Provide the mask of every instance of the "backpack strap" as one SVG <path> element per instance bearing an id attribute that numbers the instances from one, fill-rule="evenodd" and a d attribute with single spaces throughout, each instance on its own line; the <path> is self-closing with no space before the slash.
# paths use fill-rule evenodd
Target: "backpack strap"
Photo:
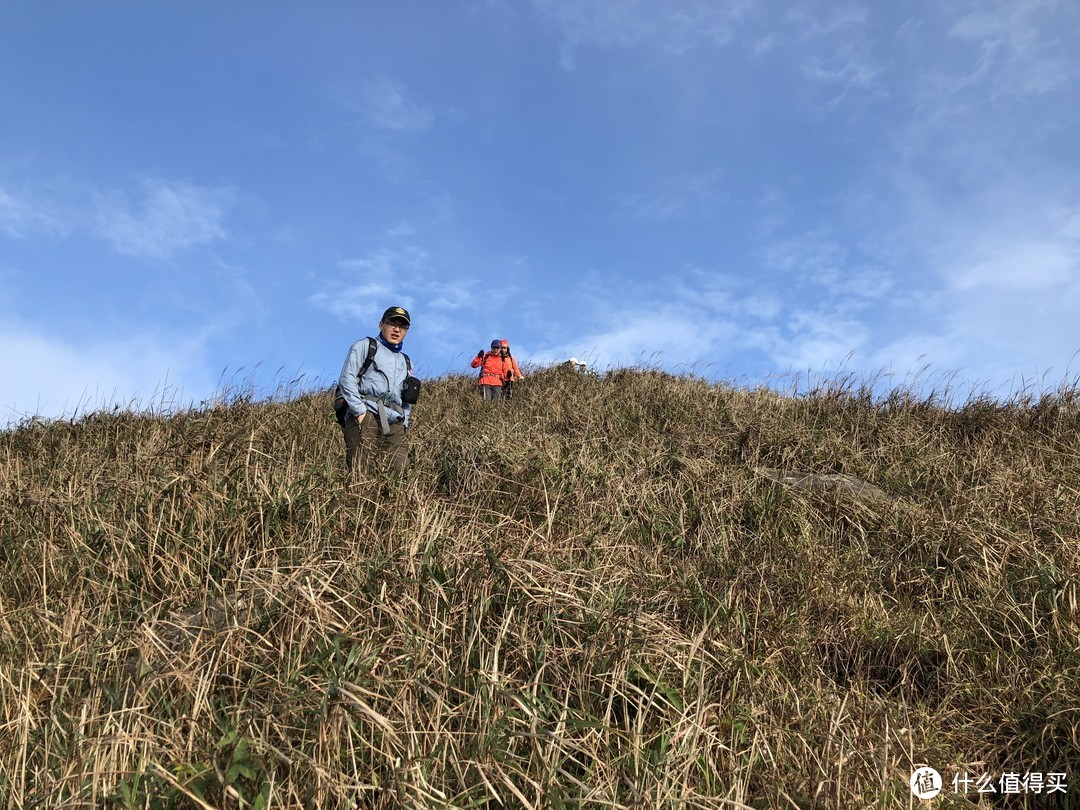
<path id="1" fill-rule="evenodd" d="M 375 339 L 371 337 L 368 337 L 368 347 L 365 360 L 360 369 L 357 375 L 357 380 L 362 379 L 370 367 L 377 351 L 377 343 Z"/>
<path id="2" fill-rule="evenodd" d="M 377 343 L 376 338 L 368 337 L 368 348 L 366 358 L 358 374 L 358 379 L 363 377 L 372 364 L 375 355 L 377 351 Z M 402 353 L 406 363 L 408 373 L 411 374 L 413 369 L 411 360 L 407 354 Z"/>
<path id="3" fill-rule="evenodd" d="M 348 406 L 341 393 L 340 386 L 335 386 L 335 400 L 334 405 L 336 421 L 344 427 L 348 414 Z M 368 336 L 368 346 L 365 359 L 357 375 L 357 381 L 361 379 L 370 367 L 377 350 L 376 340 Z"/>

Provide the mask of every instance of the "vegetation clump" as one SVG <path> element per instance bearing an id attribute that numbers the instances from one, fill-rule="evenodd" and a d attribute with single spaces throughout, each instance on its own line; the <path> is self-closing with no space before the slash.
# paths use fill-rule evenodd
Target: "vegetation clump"
<path id="1" fill-rule="evenodd" d="M 1080 411 L 1072 391 L 1000 402 L 976 398 L 957 408 L 907 391 L 878 396 L 842 382 L 791 396 L 636 369 L 591 376 L 554 369 L 531 374 L 510 403 L 482 403 L 465 376 L 430 381 L 413 417 L 410 475 L 343 487 L 341 438 L 326 391 L 261 403 L 244 396 L 175 414 L 99 413 L 78 421 L 30 422 L 0 435 L 0 807 L 908 807 L 910 774 L 922 764 L 953 774 L 1067 773 L 1068 792 L 1034 796 L 942 793 L 936 807 L 1030 801 L 1068 807 L 1080 784 L 1080 638 Z"/>

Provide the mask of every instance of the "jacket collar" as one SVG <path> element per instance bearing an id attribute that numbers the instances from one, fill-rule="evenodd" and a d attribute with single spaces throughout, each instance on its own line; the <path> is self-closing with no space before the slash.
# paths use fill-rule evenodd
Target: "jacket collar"
<path id="1" fill-rule="evenodd" d="M 398 353 L 402 350 L 403 342 L 395 344 L 389 342 L 380 334 L 377 339 L 386 347 L 394 353 Z"/>

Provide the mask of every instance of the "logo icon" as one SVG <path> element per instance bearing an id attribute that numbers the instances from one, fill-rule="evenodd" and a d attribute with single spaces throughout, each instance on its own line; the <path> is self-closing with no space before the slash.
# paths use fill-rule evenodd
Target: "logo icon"
<path id="1" fill-rule="evenodd" d="M 934 798 L 942 791 L 942 781 L 939 772 L 931 767 L 923 767 L 914 771 L 910 778 L 910 788 L 915 797 L 921 800 L 928 800 Z"/>

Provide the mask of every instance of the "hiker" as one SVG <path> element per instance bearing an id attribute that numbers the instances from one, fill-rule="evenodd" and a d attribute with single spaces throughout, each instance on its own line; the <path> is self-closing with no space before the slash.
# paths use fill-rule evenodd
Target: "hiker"
<path id="1" fill-rule="evenodd" d="M 471 361 L 471 367 L 481 369 L 478 382 L 482 398 L 488 401 L 497 401 L 501 399 L 503 392 L 503 386 L 507 379 L 506 363 L 502 351 L 502 341 L 497 339 L 491 341 L 490 350 L 486 353 L 481 349 Z"/>
<path id="2" fill-rule="evenodd" d="M 570 370 L 577 372 L 585 372 L 587 369 L 587 364 L 572 357 L 563 365 Z"/>
<path id="3" fill-rule="evenodd" d="M 412 361 L 402 351 L 403 341 L 411 324 L 410 314 L 403 307 L 391 307 L 384 312 L 378 327 L 379 338 L 368 337 L 354 342 L 350 348 L 339 378 L 335 406 L 337 420 L 343 431 L 346 450 L 346 467 L 351 478 L 360 466 L 370 469 L 388 469 L 397 473 L 403 472 L 407 464 L 407 430 L 412 406 L 419 393 L 419 380 L 412 376 Z"/>
<path id="4" fill-rule="evenodd" d="M 525 379 L 516 360 L 510 352 L 510 347 L 507 339 L 500 340 L 500 349 L 504 364 L 505 379 L 503 385 L 503 398 L 509 400 L 512 396 L 512 388 L 515 381 Z"/>

